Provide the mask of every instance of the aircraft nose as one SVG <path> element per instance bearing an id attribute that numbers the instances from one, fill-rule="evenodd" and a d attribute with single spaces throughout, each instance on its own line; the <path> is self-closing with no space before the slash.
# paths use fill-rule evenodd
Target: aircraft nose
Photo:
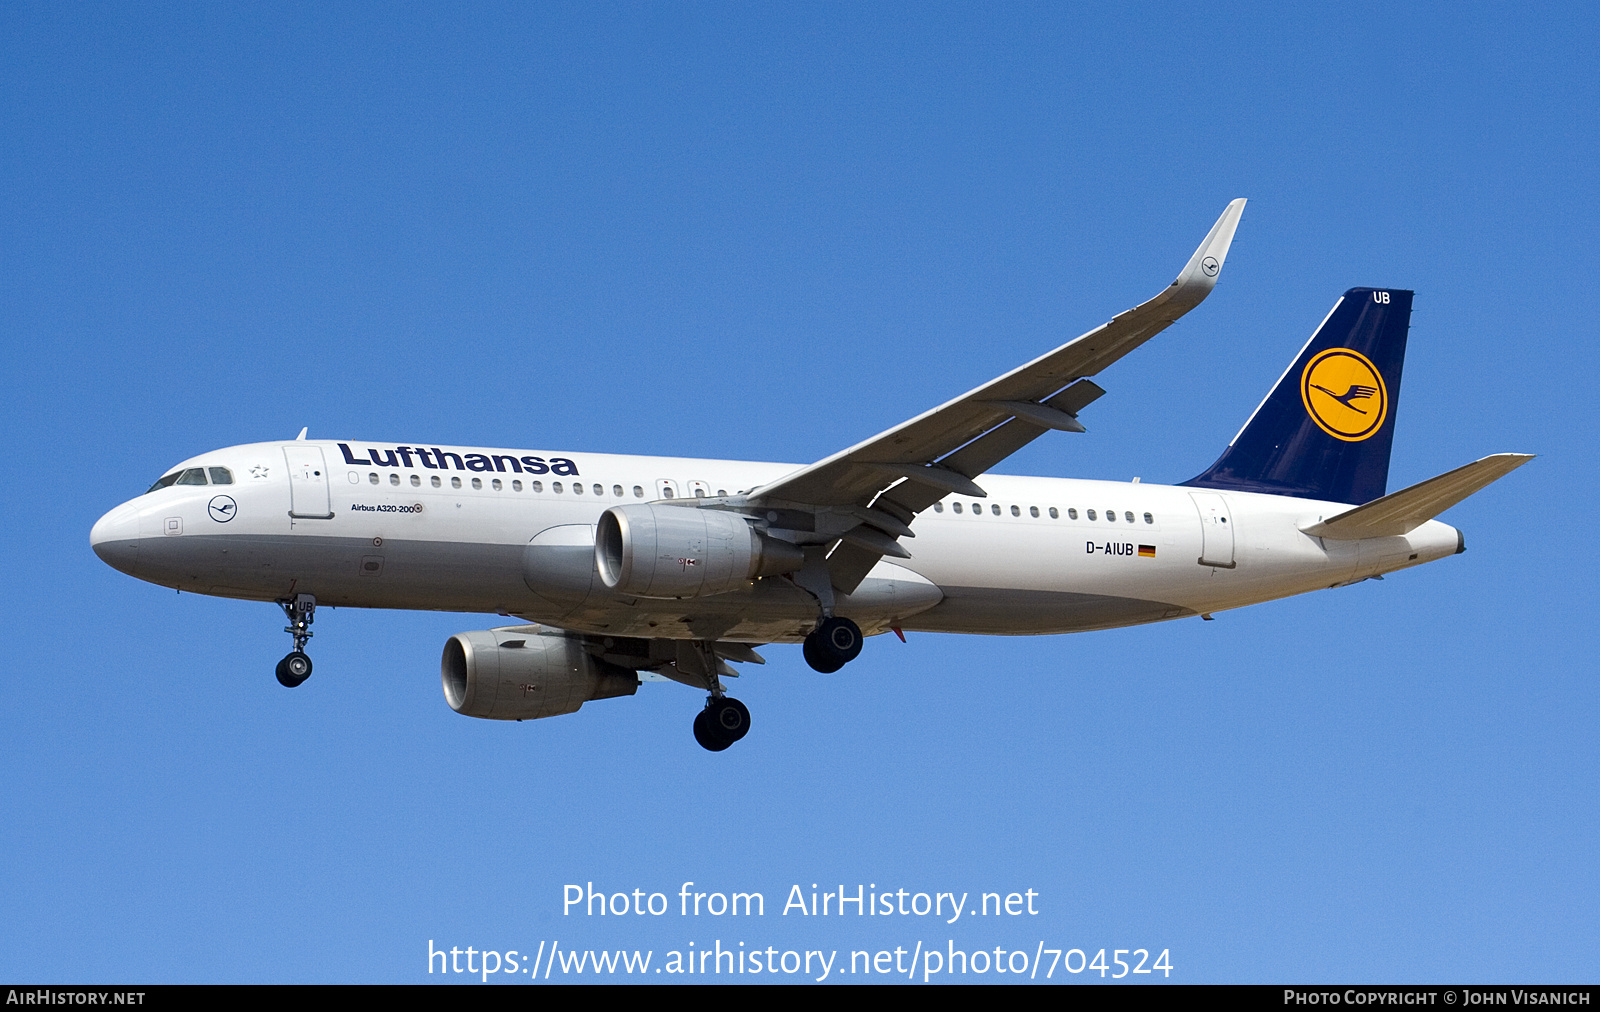
<path id="1" fill-rule="evenodd" d="M 96 554 L 111 567 L 133 576 L 137 561 L 138 537 L 138 509 L 131 504 L 124 504 L 107 513 L 94 524 L 90 534 L 91 545 Z"/>

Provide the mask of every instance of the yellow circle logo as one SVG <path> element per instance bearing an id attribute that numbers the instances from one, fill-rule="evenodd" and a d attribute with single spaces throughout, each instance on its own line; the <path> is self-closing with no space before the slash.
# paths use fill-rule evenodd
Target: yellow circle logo
<path id="1" fill-rule="evenodd" d="M 1317 354 L 1303 370 L 1300 386 L 1302 401 L 1307 412 L 1322 430 L 1338 439 L 1351 442 L 1366 440 L 1382 426 L 1387 410 L 1387 392 L 1383 379 L 1374 365 L 1364 356 L 1350 349 L 1332 348 Z"/>

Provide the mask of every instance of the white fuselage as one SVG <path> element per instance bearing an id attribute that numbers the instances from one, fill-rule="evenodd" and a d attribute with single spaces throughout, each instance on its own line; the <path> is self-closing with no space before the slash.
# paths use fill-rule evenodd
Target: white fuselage
<path id="1" fill-rule="evenodd" d="M 590 634 L 695 639 L 695 622 L 715 620 L 723 640 L 797 641 L 816 625 L 816 601 L 786 577 L 767 577 L 732 593 L 682 600 L 621 597 L 593 576 L 593 528 L 603 510 L 620 504 L 737 495 L 796 470 L 789 464 L 454 447 L 395 448 L 395 444 L 303 440 L 238 446 L 200 455 L 174 470 L 226 468 L 232 484 L 173 484 L 138 497 L 106 513 L 91 533 L 96 552 L 118 569 L 153 583 L 211 595 L 270 601 L 309 593 L 325 605 L 500 613 Z M 1135 483 L 984 474 L 978 481 L 988 498 L 953 495 L 915 518 L 909 559 L 884 559 L 853 593 L 839 597 L 837 611 L 871 633 L 900 629 L 993 634 L 1043 634 L 1120 626 L 1207 613 L 1347 583 L 1453 554 L 1462 546 L 1456 529 L 1432 520 L 1403 536 L 1339 542 L 1307 536 L 1300 530 L 1349 506 L 1287 497 Z"/>

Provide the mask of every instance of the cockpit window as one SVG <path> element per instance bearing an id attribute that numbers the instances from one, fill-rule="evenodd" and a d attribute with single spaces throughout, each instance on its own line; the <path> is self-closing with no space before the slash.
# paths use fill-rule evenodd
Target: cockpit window
<path id="1" fill-rule="evenodd" d="M 208 469 L 210 474 L 210 484 L 233 484 L 233 478 L 230 470 L 225 467 L 212 467 L 208 468 L 194 467 L 170 473 L 162 477 L 149 488 L 146 494 L 174 485 L 204 486 L 208 484 L 207 477 Z"/>

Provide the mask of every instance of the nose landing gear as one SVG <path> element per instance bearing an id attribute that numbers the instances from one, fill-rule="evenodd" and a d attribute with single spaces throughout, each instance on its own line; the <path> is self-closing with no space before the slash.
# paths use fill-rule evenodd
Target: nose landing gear
<path id="1" fill-rule="evenodd" d="M 314 596 L 307 594 L 298 594 L 294 598 L 277 602 L 284 611 L 289 622 L 284 631 L 290 633 L 294 639 L 294 649 L 279 662 L 276 669 L 277 680 L 285 687 L 292 688 L 301 685 L 312 673 L 312 661 L 304 651 L 305 644 L 314 634 L 309 630 L 313 621 L 316 603 Z"/>

